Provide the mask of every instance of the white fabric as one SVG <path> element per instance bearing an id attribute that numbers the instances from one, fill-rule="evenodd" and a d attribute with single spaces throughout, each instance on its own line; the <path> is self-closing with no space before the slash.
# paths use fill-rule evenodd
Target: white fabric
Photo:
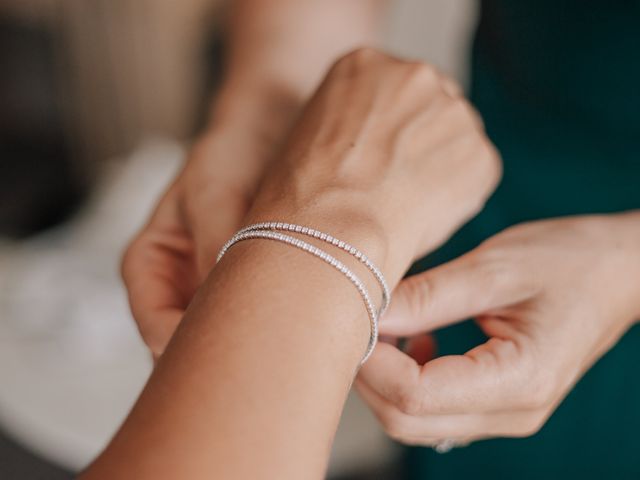
<path id="1" fill-rule="evenodd" d="M 118 270 L 121 253 L 128 240 L 146 218 L 151 207 L 176 170 L 183 155 L 182 150 L 174 144 L 155 141 L 146 144 L 127 161 L 112 165 L 91 201 L 72 221 L 57 229 L 22 243 L 1 245 L 0 250 L 0 420 L 3 428 L 18 441 L 53 461 L 74 470 L 82 467 L 99 452 L 120 424 L 147 378 L 151 364 L 146 348 L 142 344 L 130 315 Z"/>

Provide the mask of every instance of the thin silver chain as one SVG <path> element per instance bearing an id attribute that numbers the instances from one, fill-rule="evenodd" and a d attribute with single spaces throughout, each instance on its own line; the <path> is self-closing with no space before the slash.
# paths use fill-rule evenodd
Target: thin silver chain
<path id="1" fill-rule="evenodd" d="M 385 312 L 389 305 L 391 297 L 390 291 L 387 283 L 383 275 L 380 270 L 365 254 L 355 247 L 330 235 L 312 228 L 294 224 L 282 222 L 262 222 L 256 224 L 250 225 L 239 230 L 236 235 L 250 231 L 261 230 L 273 230 L 286 231 L 303 235 L 315 238 L 330 244 L 345 251 L 353 256 L 363 264 L 373 274 L 380 286 L 382 291 L 382 300 L 378 315 L 380 317 Z"/>
<path id="2" fill-rule="evenodd" d="M 255 229 L 244 229 L 238 232 L 223 246 L 218 255 L 217 260 L 218 263 L 228 250 L 235 244 L 241 241 L 251 239 L 266 239 L 278 241 L 288 244 L 307 252 L 319 258 L 332 266 L 345 275 L 356 288 L 361 296 L 365 305 L 369 317 L 370 327 L 370 336 L 368 346 L 360 364 L 364 364 L 371 354 L 376 344 L 378 336 L 378 316 L 370 296 L 366 287 L 357 275 L 344 264 L 337 259 L 321 249 L 302 240 L 276 231 Z"/>

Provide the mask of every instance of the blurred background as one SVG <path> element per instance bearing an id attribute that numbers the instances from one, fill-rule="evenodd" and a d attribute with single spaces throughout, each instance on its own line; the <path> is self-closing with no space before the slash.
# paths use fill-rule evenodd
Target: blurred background
<path id="1" fill-rule="evenodd" d="M 123 419 L 149 374 L 151 361 L 137 334 L 118 275 L 119 257 L 128 239 L 144 221 L 154 202 L 180 165 L 192 137 L 197 133 L 220 75 L 225 3 L 221 0 L 182 0 L 178 2 L 143 0 L 0 0 L 0 479 L 68 479 L 99 452 Z M 469 42 L 476 18 L 476 6 L 473 0 L 395 0 L 391 5 L 383 46 L 396 53 L 426 59 L 465 83 Z M 349 400 L 335 445 L 329 478 L 352 480 L 400 478 L 394 445 L 385 438 L 366 409 L 354 397 Z"/>

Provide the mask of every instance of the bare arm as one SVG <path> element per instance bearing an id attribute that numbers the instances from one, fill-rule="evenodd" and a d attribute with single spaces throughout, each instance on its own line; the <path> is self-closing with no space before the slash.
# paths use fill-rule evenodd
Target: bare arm
<path id="1" fill-rule="evenodd" d="M 322 477 L 343 402 L 368 337 L 368 324 L 360 299 L 330 266 L 323 265 L 303 252 L 267 241 L 251 241 L 233 248 L 205 284 L 184 319 L 127 422 L 110 446 L 83 478 L 189 479 L 206 478 L 250 479 L 267 478 L 294 479 Z"/>
<path id="2" fill-rule="evenodd" d="M 252 240 L 234 247 L 205 281 L 128 419 L 104 453 L 86 472 L 83 479 L 134 478 L 142 480 L 163 478 L 306 479 L 322 478 L 343 403 L 370 334 L 363 302 L 348 281 L 329 266 L 303 252 L 264 240 Z M 247 221 L 284 220 L 314 226 L 362 248 L 380 267 L 393 288 L 414 258 L 432 247 L 478 209 L 498 179 L 498 159 L 465 100 L 447 94 L 441 77 L 431 68 L 366 50 L 346 56 L 334 67 L 306 109 L 283 156 L 266 177 Z M 443 216 L 439 205 L 447 204 L 448 214 Z"/>
<path id="3" fill-rule="evenodd" d="M 156 358 L 162 353 L 197 288 L 205 279 L 222 244 L 237 228 L 251 203 L 262 174 L 278 150 L 302 104 L 335 58 L 353 47 L 374 42 L 377 19 L 382 11 L 381 0 L 236 0 L 233 4 L 229 23 L 227 63 L 223 83 L 211 109 L 211 120 L 192 149 L 184 168 L 160 200 L 151 218 L 130 245 L 123 264 L 132 311 L 144 340 Z"/>
<path id="4" fill-rule="evenodd" d="M 379 27 L 386 0 L 235 0 L 232 4 L 227 38 L 229 46 L 225 77 L 218 107 L 225 113 L 237 114 L 246 109 L 252 114 L 253 107 L 266 108 L 271 112 L 272 102 L 282 102 L 282 105 L 299 105 L 317 85 L 329 66 L 340 56 L 358 47 L 376 45 Z"/>

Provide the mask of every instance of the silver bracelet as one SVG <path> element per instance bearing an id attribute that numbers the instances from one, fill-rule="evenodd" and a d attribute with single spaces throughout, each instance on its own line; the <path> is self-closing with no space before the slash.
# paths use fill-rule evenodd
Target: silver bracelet
<path id="1" fill-rule="evenodd" d="M 241 241 L 249 239 L 266 239 L 279 241 L 290 245 L 305 251 L 319 258 L 332 266 L 345 275 L 357 289 L 363 300 L 369 317 L 370 329 L 370 336 L 367 349 L 359 365 L 364 364 L 371 354 L 376 344 L 378 336 L 378 316 L 370 296 L 366 287 L 359 277 L 345 265 L 337 259 L 321 249 L 302 240 L 279 232 L 267 230 L 253 229 L 243 229 L 237 233 L 223 246 L 218 255 L 216 262 L 219 262 L 228 250 L 235 244 Z"/>
<path id="2" fill-rule="evenodd" d="M 245 227 L 238 231 L 236 235 L 250 231 L 261 230 L 272 230 L 287 231 L 315 238 L 335 246 L 354 256 L 358 260 L 372 273 L 380 285 L 382 292 L 382 301 L 378 314 L 378 318 L 385 312 L 389 305 L 391 296 L 388 285 L 383 275 L 378 267 L 363 253 L 355 247 L 330 235 L 311 228 L 289 223 L 279 222 L 262 222 Z"/>

